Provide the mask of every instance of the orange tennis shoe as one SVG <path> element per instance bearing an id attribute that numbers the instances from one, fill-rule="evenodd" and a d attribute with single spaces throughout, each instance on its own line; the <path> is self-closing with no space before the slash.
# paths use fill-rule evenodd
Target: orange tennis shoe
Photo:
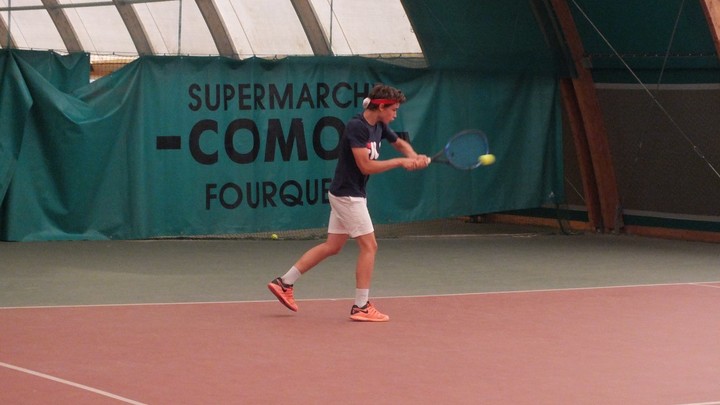
<path id="1" fill-rule="evenodd" d="M 270 282 L 268 285 L 268 289 L 276 296 L 279 301 L 289 309 L 296 312 L 298 311 L 298 307 L 295 302 L 293 291 L 293 285 L 287 285 L 283 283 L 282 279 L 279 277 Z"/>
<path id="2" fill-rule="evenodd" d="M 381 313 L 368 301 L 363 307 L 359 307 L 354 304 L 351 310 L 350 319 L 355 321 L 376 322 L 384 322 L 389 321 L 389 316 Z"/>

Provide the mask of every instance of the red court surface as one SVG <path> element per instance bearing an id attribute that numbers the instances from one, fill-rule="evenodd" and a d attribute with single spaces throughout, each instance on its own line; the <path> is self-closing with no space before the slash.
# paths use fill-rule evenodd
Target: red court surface
<path id="1" fill-rule="evenodd" d="M 376 306 L 391 316 L 391 322 L 379 324 L 355 323 L 347 319 L 350 302 L 343 300 L 300 301 L 300 312 L 292 313 L 276 302 L 249 302 L 149 305 L 12 308 L 0 309 L 0 404 L 15 404 L 405 404 L 703 404 L 720 402 L 720 283 L 704 283 L 375 299 Z"/>

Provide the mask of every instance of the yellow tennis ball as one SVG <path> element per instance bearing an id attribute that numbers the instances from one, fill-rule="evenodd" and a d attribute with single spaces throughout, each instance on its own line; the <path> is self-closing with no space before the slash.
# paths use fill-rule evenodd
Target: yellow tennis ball
<path id="1" fill-rule="evenodd" d="M 481 164 L 486 166 L 488 165 L 492 165 L 496 160 L 495 156 L 492 154 L 486 154 L 479 156 L 478 160 Z"/>
<path id="2" fill-rule="evenodd" d="M 278 235 L 274 233 L 271 235 L 271 239 L 276 240 L 278 239 Z"/>

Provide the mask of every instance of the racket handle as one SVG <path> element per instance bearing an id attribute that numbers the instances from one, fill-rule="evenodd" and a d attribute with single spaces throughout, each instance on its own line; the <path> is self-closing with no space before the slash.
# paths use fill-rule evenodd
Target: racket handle
<path id="1" fill-rule="evenodd" d="M 427 157 L 427 161 L 428 165 L 432 162 L 432 159 L 429 157 Z"/>

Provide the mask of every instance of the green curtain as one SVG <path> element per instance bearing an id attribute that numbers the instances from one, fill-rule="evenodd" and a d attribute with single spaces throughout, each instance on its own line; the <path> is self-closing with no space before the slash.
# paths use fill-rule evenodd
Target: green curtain
<path id="1" fill-rule="evenodd" d="M 394 171 L 374 176 L 368 185 L 370 209 L 376 223 L 404 222 L 541 206 L 549 194 L 563 195 L 560 114 L 556 77 L 533 71 L 489 75 L 465 70 L 404 68 L 364 58 L 297 57 L 279 60 L 178 57 L 143 57 L 109 76 L 81 87 L 53 82 L 60 75 L 23 53 L 2 53 L 0 172 L 2 204 L 0 235 L 4 240 L 120 239 L 237 233 L 325 227 L 329 210 L 326 193 L 335 165 L 338 141 L 347 120 L 362 109 L 361 102 L 373 84 L 383 82 L 400 88 L 409 96 L 392 128 L 408 134 L 416 150 L 429 155 L 440 149 L 452 134 L 473 127 L 487 132 L 497 164 L 465 173 L 438 164 L 417 172 Z M 393 147 L 383 145 L 380 159 L 396 156 Z M 75 63 L 78 75 L 87 74 L 87 65 Z M 71 62 L 56 68 L 67 69 Z"/>

